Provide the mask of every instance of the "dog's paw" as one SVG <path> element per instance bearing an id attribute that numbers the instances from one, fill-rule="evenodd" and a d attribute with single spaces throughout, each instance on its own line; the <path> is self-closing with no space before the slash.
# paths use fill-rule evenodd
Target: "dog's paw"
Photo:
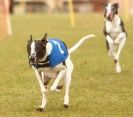
<path id="1" fill-rule="evenodd" d="M 118 67 L 116 67 L 116 73 L 121 73 L 121 71 L 122 71 L 120 66 Z"/>
<path id="2" fill-rule="evenodd" d="M 44 111 L 44 108 L 36 108 L 37 111 L 42 112 Z"/>
<path id="3" fill-rule="evenodd" d="M 121 73 L 122 69 L 121 71 L 121 67 L 119 63 L 116 63 L 116 71 L 117 73 Z"/>
<path id="4" fill-rule="evenodd" d="M 65 107 L 63 108 L 68 108 L 70 106 L 66 104 L 62 105 Z"/>
<path id="5" fill-rule="evenodd" d="M 51 89 L 51 91 L 60 92 L 60 90 L 58 89 Z"/>
<path id="6" fill-rule="evenodd" d="M 51 87 L 50 90 L 53 91 L 60 92 L 60 88 L 62 87 L 57 88 Z"/>

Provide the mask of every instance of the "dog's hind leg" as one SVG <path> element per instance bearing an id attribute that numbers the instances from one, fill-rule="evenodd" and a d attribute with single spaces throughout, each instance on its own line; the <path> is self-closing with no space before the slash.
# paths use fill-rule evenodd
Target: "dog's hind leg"
<path id="1" fill-rule="evenodd" d="M 40 86 L 42 94 L 42 103 L 40 107 L 36 109 L 38 110 L 36 111 L 43 111 L 46 105 L 47 100 L 46 99 L 46 90 L 42 79 L 42 75 L 41 72 L 39 72 L 35 70 L 35 73 Z"/>
<path id="2" fill-rule="evenodd" d="M 63 104 L 66 109 L 69 105 L 69 92 L 71 81 L 71 77 L 73 69 L 73 64 L 71 60 L 69 59 L 68 58 L 66 62 L 67 64 L 66 65 L 67 67 L 65 81 L 65 86 L 66 84 L 65 90 L 64 103 L 65 104 Z"/>

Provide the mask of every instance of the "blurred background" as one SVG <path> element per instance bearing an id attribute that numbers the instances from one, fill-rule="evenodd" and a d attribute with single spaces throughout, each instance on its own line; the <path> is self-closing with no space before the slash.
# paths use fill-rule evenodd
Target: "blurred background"
<path id="1" fill-rule="evenodd" d="M 60 12 L 68 12 L 69 10 L 68 8 L 69 0 L 9 0 L 10 2 L 10 12 L 13 13 L 17 14 L 28 13 L 45 12 L 51 13 Z M 101 9 L 103 9 L 102 5 L 99 4 L 106 3 L 104 2 L 108 0 L 73 0 L 72 0 L 74 8 L 74 11 L 77 12 L 99 12 L 104 11 Z M 120 11 L 123 12 L 125 5 L 125 4 L 129 4 L 128 8 L 129 12 L 133 14 L 133 0 L 109 0 L 111 2 L 119 2 L 120 6 Z"/>
<path id="2" fill-rule="evenodd" d="M 0 0 L 0 38 L 6 37 L 4 36 L 7 35 L 11 35 L 12 33 L 12 28 L 10 18 L 10 14 L 20 15 L 25 14 L 36 14 L 40 13 L 45 14 L 70 13 L 71 26 L 74 26 L 75 24 L 75 19 L 74 14 L 77 13 L 93 13 L 93 12 L 97 13 L 103 12 L 103 3 L 107 2 L 107 1 L 107 0 Z M 129 19 L 129 14 L 133 14 L 133 0 L 108 0 L 109 1 L 112 2 L 118 2 L 120 6 L 119 12 L 127 19 Z"/>

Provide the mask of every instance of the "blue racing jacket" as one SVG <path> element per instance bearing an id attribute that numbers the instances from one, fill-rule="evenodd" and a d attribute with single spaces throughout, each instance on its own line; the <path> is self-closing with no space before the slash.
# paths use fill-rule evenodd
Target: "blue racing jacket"
<path id="1" fill-rule="evenodd" d="M 52 50 L 49 56 L 48 56 L 50 68 L 51 66 L 52 68 L 59 64 L 63 62 L 67 59 L 68 55 L 68 51 L 67 47 L 64 42 L 58 39 L 56 39 L 52 38 L 48 40 L 49 44 L 50 42 L 52 46 Z"/>

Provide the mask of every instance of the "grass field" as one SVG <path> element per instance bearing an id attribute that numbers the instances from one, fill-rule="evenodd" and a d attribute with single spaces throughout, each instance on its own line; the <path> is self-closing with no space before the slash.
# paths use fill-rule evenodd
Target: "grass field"
<path id="1" fill-rule="evenodd" d="M 118 74 L 115 73 L 113 61 L 112 59 L 108 57 L 105 45 L 104 37 L 102 33 L 104 19 L 102 14 L 76 14 L 76 27 L 71 29 L 69 22 L 69 18 L 67 14 L 43 15 L 40 14 L 36 15 L 30 15 L 12 16 L 13 36 L 9 37 L 6 39 L 0 41 L 0 117 L 133 117 L 133 38 L 133 17 L 131 17 L 130 21 L 126 22 L 125 23 L 128 34 L 128 39 L 126 45 L 121 54 L 122 73 Z M 34 38 L 41 38 L 46 31 L 49 35 L 49 37 L 58 37 L 65 41 L 69 48 L 82 37 L 88 34 L 94 33 L 98 36 L 95 39 L 88 41 L 81 46 L 76 52 L 72 54 L 72 59 L 74 63 L 75 67 L 73 74 L 70 97 L 70 106 L 67 110 L 62 107 L 64 95 L 64 88 L 60 93 L 52 92 L 48 92 L 47 99 L 48 97 L 48 101 L 45 112 L 39 113 L 35 109 L 41 102 L 41 95 L 38 83 L 35 76 L 33 70 L 29 66 L 27 60 L 26 45 L 30 35 L 32 33 Z"/>

